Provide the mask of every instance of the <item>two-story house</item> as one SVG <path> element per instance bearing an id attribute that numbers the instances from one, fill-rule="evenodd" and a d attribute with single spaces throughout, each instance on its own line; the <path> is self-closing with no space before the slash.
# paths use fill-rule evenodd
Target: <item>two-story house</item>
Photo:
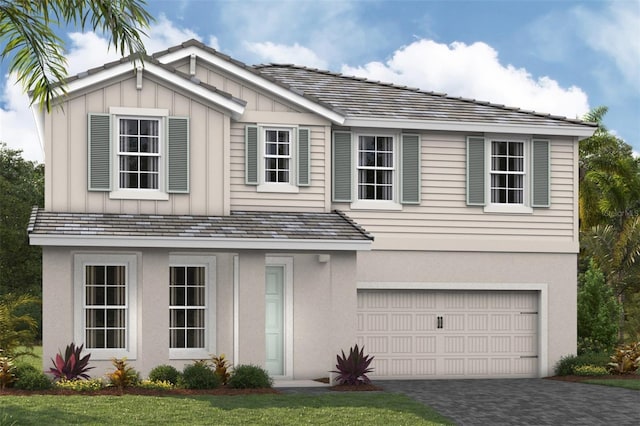
<path id="1" fill-rule="evenodd" d="M 110 366 L 110 357 L 126 357 L 143 375 L 158 364 L 182 365 L 223 352 L 236 364 L 262 365 L 276 378 L 316 378 L 334 368 L 336 354 L 358 342 L 374 357 L 375 378 L 545 377 L 559 358 L 576 350 L 576 261 L 578 249 L 577 178 L 578 142 L 596 129 L 589 123 L 289 65 L 246 65 L 193 40 L 148 57 L 137 69 L 128 58 L 71 77 L 61 108 L 36 114 L 46 156 L 45 208 L 34 210 L 29 227 L 30 243 L 43 246 L 43 349 L 45 361 L 71 342 L 85 345 L 98 376 Z"/>

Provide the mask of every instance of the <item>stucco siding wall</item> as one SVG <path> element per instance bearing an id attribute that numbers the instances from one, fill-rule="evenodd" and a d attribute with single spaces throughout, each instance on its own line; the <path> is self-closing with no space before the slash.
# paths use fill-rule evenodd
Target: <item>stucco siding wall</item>
<path id="1" fill-rule="evenodd" d="M 552 138 L 550 156 L 551 204 L 550 208 L 534 208 L 531 214 L 506 214 L 485 212 L 483 207 L 466 206 L 466 135 L 439 132 L 421 134 L 421 203 L 417 205 L 403 205 L 401 211 L 356 209 L 345 203 L 334 203 L 333 207 L 344 211 L 368 231 L 375 235 L 374 249 L 448 250 L 527 251 L 547 251 L 576 252 L 578 247 L 576 176 L 574 165 L 577 155 L 577 144 L 570 138 Z"/>
<path id="2" fill-rule="evenodd" d="M 548 295 L 547 311 L 548 315 L 547 342 L 547 371 L 542 375 L 552 375 L 555 363 L 564 355 L 575 354 L 577 334 L 577 315 L 576 308 L 577 286 L 576 254 L 496 253 L 424 252 L 374 251 L 358 253 L 358 270 L 357 279 L 359 283 L 414 283 L 431 284 L 448 283 L 469 285 L 484 283 L 513 285 L 512 289 L 517 289 L 518 285 L 533 284 L 546 284 Z"/>
<path id="3" fill-rule="evenodd" d="M 142 90 L 136 89 L 134 76 L 120 81 L 111 82 L 68 100 L 63 105 L 63 109 L 57 109 L 45 117 L 45 154 L 47 160 L 45 194 L 45 208 L 52 211 L 146 214 L 223 214 L 225 206 L 223 185 L 225 169 L 223 143 L 228 137 L 229 117 L 201 101 L 190 97 L 150 78 L 144 78 Z M 109 107 L 122 107 L 167 109 L 170 116 L 189 117 L 190 145 L 190 194 L 171 194 L 168 201 L 109 199 L 109 192 L 88 191 L 87 180 L 87 117 L 89 113 L 109 113 Z"/>

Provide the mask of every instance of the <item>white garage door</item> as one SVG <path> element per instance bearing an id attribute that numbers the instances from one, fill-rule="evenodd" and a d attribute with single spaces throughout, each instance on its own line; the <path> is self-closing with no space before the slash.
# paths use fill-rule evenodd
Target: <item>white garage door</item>
<path id="1" fill-rule="evenodd" d="M 538 293 L 534 291 L 442 291 L 420 290 L 358 290 L 358 344 L 365 346 L 365 352 L 375 357 L 372 365 L 375 370 L 369 377 L 386 378 L 449 378 L 538 377 Z"/>

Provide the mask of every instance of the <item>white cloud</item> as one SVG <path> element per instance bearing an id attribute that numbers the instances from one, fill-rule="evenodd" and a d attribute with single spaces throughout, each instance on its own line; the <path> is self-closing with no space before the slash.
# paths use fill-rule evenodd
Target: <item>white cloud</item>
<path id="1" fill-rule="evenodd" d="M 640 3 L 636 1 L 611 1 L 601 10 L 588 9 L 580 6 L 573 9 L 572 18 L 575 22 L 581 37 L 590 48 L 607 56 L 611 59 L 628 84 L 640 93 Z"/>
<path id="2" fill-rule="evenodd" d="M 312 50 L 296 43 L 292 46 L 277 44 L 271 42 L 257 43 L 247 43 L 244 44 L 247 49 L 257 55 L 263 62 L 284 63 L 289 63 L 323 69 L 327 69 L 327 62 L 318 57 Z"/>
<path id="3" fill-rule="evenodd" d="M 7 76 L 1 97 L 0 120 L 0 140 L 7 143 L 10 148 L 23 150 L 23 158 L 41 162 L 45 160 L 35 128 L 35 122 L 29 107 L 29 99 L 22 91 L 21 86 L 15 84 L 15 78 Z M 92 32 L 82 33 L 69 33 L 71 42 L 66 54 L 68 75 L 73 75 L 118 59 L 120 57 L 112 46 L 109 50 L 107 39 Z M 145 46 L 149 53 L 153 53 L 181 43 L 191 38 L 200 39 L 198 35 L 191 30 L 177 27 L 162 14 L 157 22 L 151 26 L 144 40 Z M 210 37 L 210 44 L 215 41 L 217 49 L 217 39 Z"/>
<path id="4" fill-rule="evenodd" d="M 6 142 L 9 148 L 23 150 L 22 157 L 27 160 L 32 161 L 43 162 L 44 154 L 37 135 L 34 118 L 29 107 L 29 101 L 27 96 L 23 95 L 21 86 L 17 84 L 15 75 L 11 75 L 6 77 L 6 83 L 0 96 L 0 104 L 4 103 L 4 108 L 0 108 L 0 141 Z"/>
<path id="5" fill-rule="evenodd" d="M 587 95 L 582 89 L 574 86 L 563 88 L 554 80 L 547 76 L 543 76 L 536 79 L 525 69 L 501 64 L 495 49 L 485 43 L 479 42 L 468 45 L 458 42 L 448 45 L 437 43 L 431 40 L 419 40 L 396 51 L 386 63 L 372 62 L 360 67 L 342 66 L 342 73 L 349 75 L 355 75 L 372 79 L 417 87 L 423 90 L 447 93 L 451 96 L 460 96 L 574 118 L 580 117 L 589 110 Z"/>

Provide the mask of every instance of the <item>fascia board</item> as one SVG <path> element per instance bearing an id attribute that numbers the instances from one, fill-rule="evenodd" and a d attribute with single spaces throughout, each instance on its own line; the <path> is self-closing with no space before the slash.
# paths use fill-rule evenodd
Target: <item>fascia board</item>
<path id="1" fill-rule="evenodd" d="M 386 128 L 420 130 L 448 131 L 467 132 L 482 132 L 505 133 L 563 136 L 571 136 L 583 139 L 592 136 L 596 129 L 584 126 L 544 126 L 509 124 L 497 124 L 478 122 L 465 122 L 414 120 L 399 120 L 379 119 L 357 118 L 347 118 L 343 126 L 352 127 Z"/>
<path id="2" fill-rule="evenodd" d="M 226 109 L 237 116 L 243 115 L 245 107 L 234 101 L 202 87 L 197 84 L 176 75 L 152 63 L 147 62 L 142 72 L 147 72 L 175 85 L 176 86 L 210 101 Z M 90 87 L 102 81 L 128 73 L 133 69 L 131 63 L 126 62 L 86 76 L 74 80 L 67 85 L 67 92 L 71 93 L 75 91 Z"/>
<path id="3" fill-rule="evenodd" d="M 193 54 L 201 58 L 219 68 L 251 83 L 276 95 L 326 118 L 338 125 L 343 125 L 345 118 L 341 115 L 312 101 L 301 96 L 290 90 L 276 84 L 268 80 L 226 60 L 203 50 L 194 45 L 189 47 L 162 55 L 156 58 L 159 61 L 164 64 L 170 63 Z"/>
<path id="4" fill-rule="evenodd" d="M 94 247 L 182 248 L 218 249 L 239 250 L 285 250 L 308 251 L 371 251 L 371 241 L 364 241 L 297 239 L 268 239 L 234 238 L 147 237 L 72 235 L 44 235 L 30 234 L 29 239 L 31 245 L 47 246 Z"/>

